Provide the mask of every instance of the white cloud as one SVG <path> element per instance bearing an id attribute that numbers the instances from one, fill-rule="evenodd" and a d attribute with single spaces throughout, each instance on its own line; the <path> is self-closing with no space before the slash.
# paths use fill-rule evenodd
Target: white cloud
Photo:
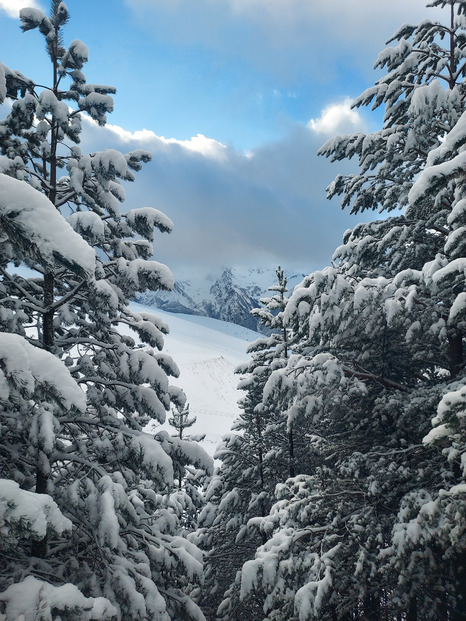
<path id="1" fill-rule="evenodd" d="M 425 0 L 371 0 L 333 0 L 329 2 L 308 2 L 301 0 L 198 0 L 194 3 L 190 0 L 126 0 L 126 4 L 149 26 L 158 26 L 155 17 L 169 17 L 171 24 L 170 38 L 182 32 L 186 42 L 200 41 L 204 44 L 222 46 L 225 42 L 224 31 L 231 27 L 236 28 L 248 22 L 257 26 L 262 35 L 279 48 L 295 43 L 302 44 L 305 39 L 316 49 L 341 47 L 346 41 L 357 42 L 361 48 L 366 48 L 367 41 L 377 41 L 379 45 L 403 22 L 418 21 L 427 17 L 434 18 L 443 12 L 438 9 L 427 8 Z M 314 41 L 306 38 L 311 34 L 318 38 Z M 236 53 L 241 51 L 236 44 Z M 319 54 L 320 60 L 324 60 L 323 55 Z"/>
<path id="2" fill-rule="evenodd" d="M 188 140 L 179 140 L 171 138 L 159 137 L 159 140 L 166 144 L 172 144 L 177 145 L 189 151 L 203 155 L 207 157 L 212 157 L 218 159 L 223 159 L 226 154 L 226 146 L 220 142 L 214 139 L 208 138 L 202 134 L 197 134 L 196 136 L 192 137 Z"/>
<path id="3" fill-rule="evenodd" d="M 311 119 L 308 124 L 308 127 L 317 134 L 324 136 L 332 136 L 365 130 L 365 123 L 357 110 L 351 108 L 352 99 L 346 98 L 343 102 L 330 104 L 322 112 L 321 116 L 316 119 Z"/>
<path id="4" fill-rule="evenodd" d="M 358 76 L 362 84 L 373 79 L 372 66 L 386 41 L 404 22 L 417 23 L 424 19 L 445 19 L 445 12 L 438 8 L 425 8 L 426 0 L 321 0 L 125 0 L 140 26 L 157 40 L 186 49 L 192 46 L 213 53 L 219 65 L 227 60 L 240 61 L 249 69 L 273 78 L 272 85 L 281 92 L 294 91 L 307 82 L 326 88 L 340 80 L 346 80 L 348 71 Z M 360 85 L 354 94 L 359 94 Z"/>
<path id="5" fill-rule="evenodd" d="M 223 0 L 224 7 L 229 9 L 231 13 L 252 21 L 274 23 L 282 30 L 293 30 L 305 21 L 309 25 L 313 23 L 323 25 L 330 30 L 344 30 L 347 38 L 358 37 L 363 33 L 367 36 L 371 36 L 374 31 L 383 31 L 387 22 L 397 25 L 426 14 L 426 0 L 412 0 L 408 3 L 404 0 L 336 0 L 329 2 L 303 2 L 303 0 Z M 149 0 L 149 5 L 157 4 L 157 0 Z M 432 9 L 429 9 L 429 16 L 433 16 Z"/>
<path id="6" fill-rule="evenodd" d="M 325 158 L 315 155 L 325 138 L 302 124 L 288 125 L 288 134 L 278 141 L 266 144 L 245 154 L 201 135 L 185 140 L 160 137 L 151 131 L 129 132 L 115 125 L 101 127 L 85 122 L 83 126 L 82 149 L 87 152 L 107 148 L 115 148 L 122 151 L 144 148 L 152 152 L 154 158 L 138 173 L 135 184 L 125 184 L 127 209 L 148 204 L 164 211 L 176 224 L 171 236 L 159 236 L 156 245 L 156 258 L 174 268 L 188 265 L 200 268 L 236 265 L 273 266 L 280 264 L 292 269 L 311 271 L 328 263 L 335 248 L 340 244 L 343 232 L 362 220 L 340 209 L 337 201 L 327 202 L 324 189 L 338 173 L 353 172 L 353 167 L 345 161 L 333 165 Z"/>
<path id="7" fill-rule="evenodd" d="M 154 148 L 157 149 L 161 146 L 176 145 L 182 149 L 208 157 L 219 159 L 223 159 L 226 154 L 226 146 L 220 142 L 199 134 L 187 140 L 180 140 L 173 138 L 166 138 L 163 136 L 159 136 L 151 130 L 144 129 L 131 132 L 117 125 L 106 123 L 104 131 L 111 132 L 117 139 L 126 144 L 131 143 L 137 143 L 148 149 Z M 98 124 L 86 115 L 83 115 L 83 121 L 92 125 L 97 128 Z"/>
<path id="8" fill-rule="evenodd" d="M 34 0 L 0 0 L 0 10 L 3 10 L 9 17 L 14 18 L 19 18 L 19 12 L 21 9 L 26 7 L 41 8 L 39 4 Z"/>

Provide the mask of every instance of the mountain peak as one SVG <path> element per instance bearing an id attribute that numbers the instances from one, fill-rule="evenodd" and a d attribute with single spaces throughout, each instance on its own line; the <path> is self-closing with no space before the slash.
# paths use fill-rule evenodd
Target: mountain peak
<path id="1" fill-rule="evenodd" d="M 249 314 L 251 310 L 260 306 L 260 299 L 267 296 L 269 287 L 276 284 L 276 269 L 256 268 L 222 267 L 217 272 L 188 278 L 180 277 L 175 283 L 173 291 L 148 292 L 140 295 L 136 301 L 152 307 L 177 313 L 202 315 L 230 322 L 257 331 L 261 328 L 258 319 Z M 304 274 L 286 273 L 289 292 L 304 278 Z"/>

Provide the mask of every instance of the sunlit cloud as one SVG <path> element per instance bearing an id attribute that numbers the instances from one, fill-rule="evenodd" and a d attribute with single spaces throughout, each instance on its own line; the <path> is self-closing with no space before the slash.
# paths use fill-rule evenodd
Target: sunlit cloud
<path id="1" fill-rule="evenodd" d="M 226 153 L 226 146 L 220 142 L 207 137 L 202 134 L 198 134 L 187 140 L 180 140 L 173 138 L 166 138 L 163 136 L 159 136 L 151 130 L 144 129 L 131 132 L 117 125 L 106 123 L 104 131 L 113 134 L 116 138 L 124 144 L 136 143 L 148 149 L 171 145 L 176 146 L 182 149 L 208 157 L 223 159 Z M 88 116 L 83 116 L 84 122 L 97 129 L 98 124 Z"/>
<path id="2" fill-rule="evenodd" d="M 0 11 L 4 11 L 9 17 L 14 18 L 19 18 L 19 13 L 21 9 L 28 7 L 36 8 L 40 9 L 42 8 L 39 3 L 34 0 L 0 0 Z"/>
<path id="3" fill-rule="evenodd" d="M 126 184 L 126 208 L 149 205 L 159 208 L 174 221 L 175 227 L 172 235 L 159 238 L 156 247 L 156 257 L 173 268 L 185 265 L 218 267 L 224 265 L 273 266 L 280 264 L 306 272 L 325 265 L 331 258 L 334 248 L 340 244 L 343 232 L 361 220 L 340 209 L 337 200 L 330 203 L 325 199 L 325 189 L 338 172 L 348 173 L 352 169 L 348 163 L 333 164 L 315 154 L 327 136 L 311 130 L 304 124 L 296 123 L 288 126 L 288 133 L 278 140 L 264 144 L 245 153 L 202 135 L 183 140 L 161 137 L 148 130 L 130 132 L 116 125 L 98 126 L 91 121 L 83 124 L 82 150 L 91 152 L 100 148 L 114 148 L 124 152 L 142 148 L 152 152 L 153 158 L 136 176 L 136 183 Z M 331 125 L 327 119 L 327 127 L 343 127 L 342 122 Z M 325 119 L 327 114 L 323 111 L 319 118 Z"/>
<path id="4" fill-rule="evenodd" d="M 365 125 L 364 121 L 357 110 L 351 108 L 351 98 L 346 98 L 343 102 L 331 104 L 324 109 L 320 117 L 309 121 L 308 126 L 315 133 L 324 136 L 332 136 L 365 130 Z"/>
<path id="5" fill-rule="evenodd" d="M 189 151 L 201 154 L 207 157 L 211 157 L 219 159 L 223 159 L 226 153 L 226 146 L 220 142 L 210 138 L 208 138 L 202 134 L 197 134 L 196 136 L 192 137 L 188 140 L 180 140 L 172 138 L 158 137 L 161 142 L 168 145 L 177 145 Z"/>

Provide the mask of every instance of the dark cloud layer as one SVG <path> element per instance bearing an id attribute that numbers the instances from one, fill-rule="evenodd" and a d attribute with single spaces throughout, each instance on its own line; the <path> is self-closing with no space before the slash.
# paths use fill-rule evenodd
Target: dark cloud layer
<path id="1" fill-rule="evenodd" d="M 163 210 L 175 223 L 175 231 L 169 236 L 160 236 L 157 246 L 157 258 L 173 267 L 198 265 L 200 269 L 228 265 L 245 265 L 274 266 L 279 263 L 290 268 L 310 271 L 329 262 L 334 248 L 340 243 L 343 232 L 361 219 L 342 211 L 337 203 L 325 200 L 325 189 L 336 173 L 349 170 L 349 164 L 333 165 L 323 158 L 317 157 L 316 152 L 324 139 L 306 126 L 295 125 L 284 140 L 263 146 L 248 154 L 242 154 L 202 137 L 190 142 L 168 141 L 149 132 L 136 138 L 113 127 L 99 128 L 85 123 L 84 149 L 111 148 L 126 151 L 142 147 L 153 152 L 153 159 L 137 176 L 136 183 L 127 185 L 127 207 L 150 205 Z"/>

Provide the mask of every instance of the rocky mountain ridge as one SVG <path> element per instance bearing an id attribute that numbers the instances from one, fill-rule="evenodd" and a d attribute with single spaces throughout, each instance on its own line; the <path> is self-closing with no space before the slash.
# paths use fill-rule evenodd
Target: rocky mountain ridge
<path id="1" fill-rule="evenodd" d="M 206 316 L 243 326 L 252 330 L 258 331 L 259 327 L 257 320 L 250 313 L 251 309 L 260 307 L 260 298 L 270 295 L 268 288 L 277 282 L 275 269 L 246 268 L 222 268 L 219 273 L 193 278 L 181 278 L 176 282 L 173 291 L 147 292 L 139 296 L 136 301 L 145 305 L 171 312 Z M 287 274 L 289 294 L 305 275 L 289 272 Z"/>

